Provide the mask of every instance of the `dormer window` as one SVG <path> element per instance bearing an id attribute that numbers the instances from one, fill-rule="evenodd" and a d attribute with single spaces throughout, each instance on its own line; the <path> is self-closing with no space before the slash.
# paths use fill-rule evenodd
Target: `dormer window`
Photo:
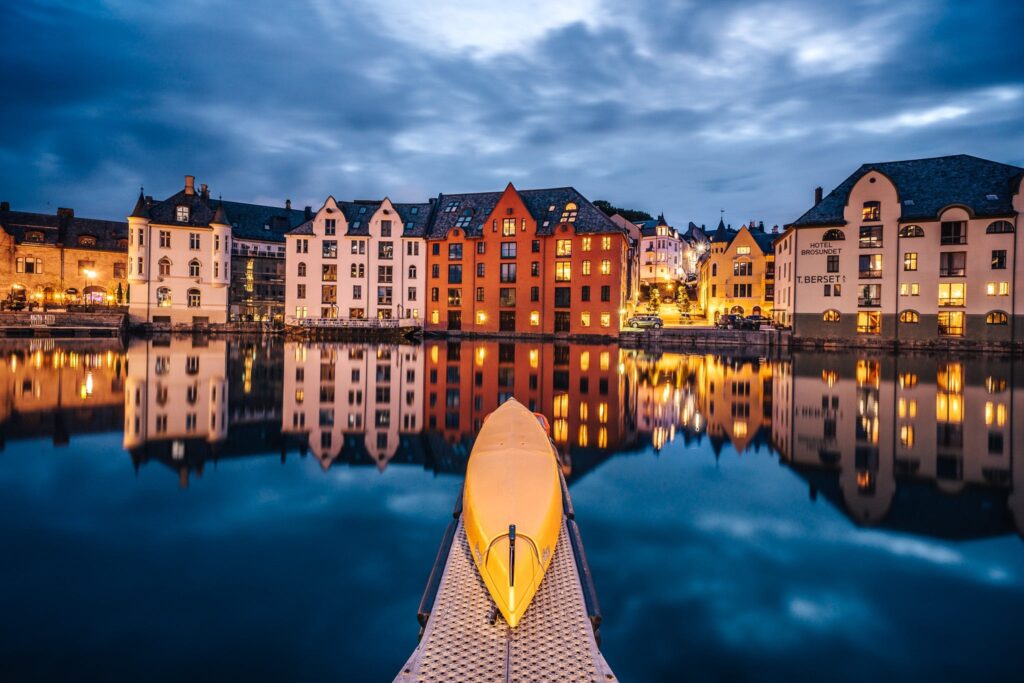
<path id="1" fill-rule="evenodd" d="M 864 202 L 862 212 L 862 221 L 880 221 L 880 202 L 876 201 L 867 201 L 869 202 Z"/>
<path id="2" fill-rule="evenodd" d="M 336 219 L 330 218 L 332 219 L 325 219 L 325 234 L 328 236 L 334 236 L 336 233 Z"/>
<path id="3" fill-rule="evenodd" d="M 560 220 L 561 223 L 574 223 L 577 215 L 577 204 L 570 202 L 566 204 Z"/>
<path id="4" fill-rule="evenodd" d="M 472 210 L 467 209 L 456 219 L 456 227 L 466 228 L 470 225 L 472 218 Z"/>
<path id="5" fill-rule="evenodd" d="M 93 247 L 97 245 L 97 237 L 90 235 L 82 235 L 78 237 L 78 246 L 89 246 Z"/>
<path id="6" fill-rule="evenodd" d="M 446 206 L 444 210 L 445 213 L 453 213 L 457 211 L 460 203 L 457 199 L 449 202 Z"/>
<path id="7" fill-rule="evenodd" d="M 190 208 L 185 205 L 180 205 L 176 207 L 176 222 L 188 222 L 190 217 Z"/>
<path id="8" fill-rule="evenodd" d="M 361 215 L 366 213 L 366 209 L 367 210 L 365 206 L 361 206 L 359 209 L 358 213 Z"/>
<path id="9" fill-rule="evenodd" d="M 25 233 L 24 242 L 41 243 L 45 240 L 42 232 L 31 231 Z"/>
<path id="10" fill-rule="evenodd" d="M 415 206 L 410 208 L 410 213 L 413 215 L 417 215 L 418 213 L 418 208 L 420 208 Z"/>

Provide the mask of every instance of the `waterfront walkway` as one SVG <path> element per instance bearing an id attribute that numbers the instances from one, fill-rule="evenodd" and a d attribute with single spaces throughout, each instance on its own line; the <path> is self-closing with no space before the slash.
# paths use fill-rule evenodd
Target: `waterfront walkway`
<path id="1" fill-rule="evenodd" d="M 563 484 L 566 511 L 554 557 L 528 610 L 517 627 L 511 630 L 499 614 L 495 620 L 494 604 L 473 561 L 458 507 L 438 556 L 445 563 L 435 565 L 435 574 L 442 571 L 439 580 L 432 574 L 421 608 L 421 618 L 426 620 L 420 642 L 396 678 L 395 683 L 448 681 L 498 682 L 505 683 L 533 681 L 610 682 L 617 680 L 599 650 L 597 636 L 600 615 L 567 492 Z"/>

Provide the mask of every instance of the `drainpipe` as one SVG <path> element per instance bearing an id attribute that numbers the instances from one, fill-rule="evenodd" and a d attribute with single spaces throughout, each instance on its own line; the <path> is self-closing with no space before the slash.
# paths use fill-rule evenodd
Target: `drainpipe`
<path id="1" fill-rule="evenodd" d="M 902 270 L 902 263 L 899 257 L 901 256 L 900 225 L 897 220 L 896 256 L 897 254 L 896 275 L 895 302 L 896 300 L 894 326 L 895 330 L 894 339 L 894 344 L 895 350 L 899 350 L 900 299 L 900 274 Z"/>

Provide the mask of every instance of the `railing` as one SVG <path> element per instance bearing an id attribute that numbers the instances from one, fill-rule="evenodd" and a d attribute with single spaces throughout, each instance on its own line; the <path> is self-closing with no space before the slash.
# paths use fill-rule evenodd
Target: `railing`
<path id="1" fill-rule="evenodd" d="M 412 318 L 402 319 L 395 318 L 387 319 L 370 318 L 372 319 L 348 318 L 301 318 L 288 317 L 287 324 L 303 328 L 372 329 L 396 329 L 402 327 L 421 326 L 421 320 Z"/>

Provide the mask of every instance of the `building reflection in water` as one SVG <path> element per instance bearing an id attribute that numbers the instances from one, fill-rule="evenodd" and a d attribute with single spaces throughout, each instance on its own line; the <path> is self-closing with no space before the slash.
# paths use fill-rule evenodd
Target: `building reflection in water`
<path id="1" fill-rule="evenodd" d="M 1024 388 L 1024 364 L 981 356 L 970 359 L 855 353 L 799 353 L 789 359 L 647 352 L 600 344 L 429 340 L 422 345 L 316 343 L 186 337 L 132 340 L 126 350 L 108 341 L 11 340 L 0 346 L 0 449 L 7 439 L 50 437 L 60 446 L 77 434 L 123 431 L 123 443 L 136 468 L 155 461 L 175 471 L 182 486 L 223 458 L 312 454 L 324 470 L 332 466 L 413 464 L 437 472 L 463 473 L 474 438 L 487 415 L 512 395 L 548 420 L 566 477 L 572 482 L 615 455 L 663 450 L 675 440 L 706 445 L 717 458 L 728 444 L 737 452 L 769 449 L 808 484 L 812 499 L 820 494 L 859 524 L 958 538 L 972 538 L 1021 530 L 1024 517 L 1024 469 L 1013 462 L 1024 450 Z"/>
<path id="2" fill-rule="evenodd" d="M 975 538 L 1024 530 L 1024 468 L 1013 460 L 1023 451 L 1021 428 L 1024 408 L 1020 363 L 985 357 L 962 360 L 925 356 L 896 357 L 865 354 L 801 354 L 778 366 L 773 382 L 772 437 L 781 459 L 809 482 L 812 498 L 820 492 L 857 523 L 954 538 Z"/>

